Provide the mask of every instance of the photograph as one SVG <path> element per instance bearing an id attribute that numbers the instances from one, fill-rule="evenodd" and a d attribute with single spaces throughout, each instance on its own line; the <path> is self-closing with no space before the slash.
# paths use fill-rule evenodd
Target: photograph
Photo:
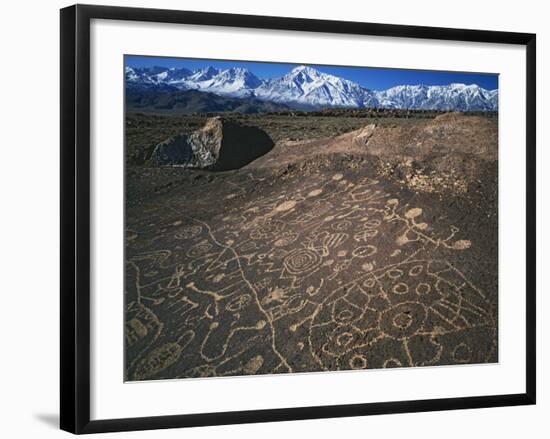
<path id="1" fill-rule="evenodd" d="M 550 100 L 550 88 L 539 84 L 549 73 L 550 34 L 542 4 L 470 0 L 445 8 L 436 0 L 377 2 L 299 2 L 102 0 L 85 4 L 31 1 L 6 3 L 2 25 L 4 101 L 2 199 L 5 310 L 2 319 L 3 420 L 0 437 L 53 439 L 86 434 L 102 438 L 207 439 L 337 439 L 342 436 L 420 439 L 520 439 L 529 431 L 549 431 L 550 379 L 540 380 L 550 348 L 550 300 L 540 301 L 550 288 L 549 224 L 550 156 L 540 139 L 550 139 L 544 103 Z"/>
<path id="2" fill-rule="evenodd" d="M 487 72 L 453 72 L 353 66 L 297 64 L 252 61 L 124 55 L 125 131 L 125 285 L 124 298 L 125 382 L 192 378 L 498 363 L 498 74 Z"/>

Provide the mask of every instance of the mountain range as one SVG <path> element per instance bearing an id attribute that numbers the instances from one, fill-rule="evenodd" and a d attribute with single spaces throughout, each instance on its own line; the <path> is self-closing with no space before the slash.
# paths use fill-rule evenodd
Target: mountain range
<path id="1" fill-rule="evenodd" d="M 296 108 L 380 108 L 461 111 L 498 111 L 498 89 L 488 90 L 474 84 L 469 85 L 457 83 L 445 85 L 402 85 L 383 90 L 371 90 L 347 79 L 328 74 L 311 67 L 302 65 L 295 68 L 281 78 L 260 79 L 248 69 L 235 67 L 221 70 L 210 66 L 193 71 L 185 68 L 150 67 L 125 67 L 126 89 L 135 92 L 179 92 L 191 90 L 210 93 L 221 97 L 245 99 L 264 102 Z"/>
<path id="2" fill-rule="evenodd" d="M 217 112 L 233 112 L 247 114 L 291 111 L 292 108 L 284 104 L 260 100 L 255 98 L 240 98 L 219 95 L 214 93 L 194 90 L 175 90 L 162 86 L 144 88 L 140 87 L 130 87 L 126 93 L 126 109 L 133 112 L 152 112 L 161 113 L 165 112 L 187 114 Z"/>

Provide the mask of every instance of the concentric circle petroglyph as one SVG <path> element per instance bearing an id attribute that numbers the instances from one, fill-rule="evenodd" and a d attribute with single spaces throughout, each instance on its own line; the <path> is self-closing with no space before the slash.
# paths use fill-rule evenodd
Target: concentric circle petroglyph
<path id="1" fill-rule="evenodd" d="M 315 251 L 307 249 L 299 249 L 288 255 L 284 260 L 284 265 L 288 272 L 292 274 L 301 274 L 310 271 L 314 269 L 320 265 L 322 261 L 319 255 Z"/>

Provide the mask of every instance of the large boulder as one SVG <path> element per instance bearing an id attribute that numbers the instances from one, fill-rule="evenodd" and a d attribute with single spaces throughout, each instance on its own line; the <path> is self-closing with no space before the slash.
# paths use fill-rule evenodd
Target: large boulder
<path id="1" fill-rule="evenodd" d="M 181 134 L 170 138 L 156 145 L 151 158 L 152 164 L 159 166 L 177 166 L 221 171 L 240 168 L 271 150 L 273 146 L 273 141 L 264 131 L 256 127 L 244 126 L 231 121 L 227 121 L 219 117 L 209 118 L 202 128 L 190 134 Z"/>
<path id="2" fill-rule="evenodd" d="M 193 150 L 189 141 L 189 136 L 185 134 L 175 136 L 171 137 L 156 145 L 151 156 L 151 163 L 155 165 L 168 165 L 172 164 L 185 165 L 190 165 L 193 160 Z"/>

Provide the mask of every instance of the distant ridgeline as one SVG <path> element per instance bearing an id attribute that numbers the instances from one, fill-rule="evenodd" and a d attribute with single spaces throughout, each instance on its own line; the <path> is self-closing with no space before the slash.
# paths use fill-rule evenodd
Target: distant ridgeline
<path id="1" fill-rule="evenodd" d="M 306 66 L 297 67 L 283 77 L 262 80 L 245 68 L 233 68 L 220 70 L 210 67 L 194 71 L 183 68 L 152 67 L 138 68 L 127 66 L 125 70 L 127 111 L 175 111 L 183 113 L 232 112 L 249 113 L 282 112 L 292 110 L 316 110 L 333 108 L 456 111 L 467 112 L 498 112 L 498 89 L 487 90 L 475 84 L 468 85 L 455 83 L 447 85 L 402 85 L 379 91 L 367 89 L 352 81 L 328 74 Z"/>

